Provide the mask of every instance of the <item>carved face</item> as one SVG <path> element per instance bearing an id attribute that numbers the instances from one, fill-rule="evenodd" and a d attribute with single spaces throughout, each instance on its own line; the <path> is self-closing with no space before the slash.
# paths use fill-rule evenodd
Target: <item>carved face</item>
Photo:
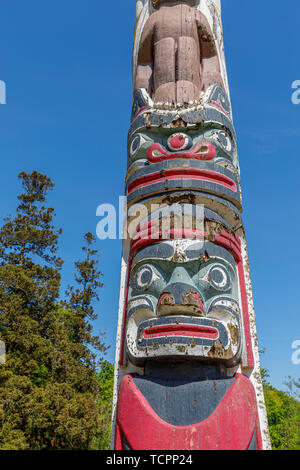
<path id="1" fill-rule="evenodd" d="M 127 351 L 132 362 L 142 364 L 148 359 L 174 359 L 187 358 L 224 363 L 231 366 L 239 361 L 241 352 L 242 324 L 239 296 L 239 286 L 236 263 L 231 253 L 221 246 L 205 241 L 180 239 L 154 243 L 146 246 L 135 254 L 132 265 L 128 297 L 126 338 L 127 342 Z"/>
<path id="2" fill-rule="evenodd" d="M 197 110 L 191 111 L 181 111 L 182 122 L 190 122 L 191 127 L 180 128 L 180 124 L 172 122 L 173 117 L 166 114 L 160 114 L 158 119 L 152 120 L 151 115 L 153 111 L 152 106 L 147 100 L 143 90 L 137 90 L 134 101 L 132 117 L 133 121 L 128 140 L 128 171 L 131 175 L 135 168 L 168 160 L 183 159 L 210 162 L 233 169 L 238 167 L 235 136 L 231 120 L 231 110 L 229 98 L 223 89 L 219 86 L 211 86 L 204 97 L 204 105 Z M 192 126 L 201 121 L 209 123 L 197 128 Z M 165 127 L 163 133 L 161 126 Z"/>
<path id="3" fill-rule="evenodd" d="M 226 162 L 228 166 L 234 165 L 236 152 L 235 141 L 226 130 L 216 128 L 201 131 L 177 132 L 170 132 L 163 137 L 159 137 L 153 132 L 141 132 L 136 134 L 130 139 L 128 149 L 128 164 L 129 168 L 135 161 L 144 160 L 149 164 L 179 158 L 193 159 L 204 161 L 212 161 L 221 164 Z"/>

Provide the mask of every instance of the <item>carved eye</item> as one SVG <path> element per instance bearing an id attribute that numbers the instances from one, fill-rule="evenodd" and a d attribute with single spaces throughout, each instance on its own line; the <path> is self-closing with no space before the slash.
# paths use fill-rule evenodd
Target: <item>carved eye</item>
<path id="1" fill-rule="evenodd" d="M 232 140 L 228 133 L 224 131 L 217 131 L 219 132 L 215 132 L 210 135 L 210 138 L 215 139 L 227 154 L 232 155 L 233 149 L 233 145 Z"/>
<path id="2" fill-rule="evenodd" d="M 209 279 L 210 283 L 214 288 L 218 290 L 225 291 L 229 290 L 231 287 L 231 281 L 230 276 L 228 272 L 224 266 L 220 265 L 214 265 L 211 269 L 209 273 Z"/>
<path id="3" fill-rule="evenodd" d="M 134 282 L 134 286 L 137 290 L 142 291 L 143 291 L 149 288 L 154 281 L 158 276 L 154 273 L 153 269 L 148 265 L 140 267 L 135 275 Z"/>
<path id="4" fill-rule="evenodd" d="M 222 147 L 229 153 L 232 151 L 232 144 L 231 140 L 229 136 L 226 132 L 219 132 L 218 137 L 218 139 Z"/>
<path id="5" fill-rule="evenodd" d="M 144 142 L 145 144 L 146 140 L 141 134 L 137 134 L 133 139 L 130 146 L 129 151 L 130 157 L 133 158 L 134 158 L 136 154 L 143 144 Z"/>

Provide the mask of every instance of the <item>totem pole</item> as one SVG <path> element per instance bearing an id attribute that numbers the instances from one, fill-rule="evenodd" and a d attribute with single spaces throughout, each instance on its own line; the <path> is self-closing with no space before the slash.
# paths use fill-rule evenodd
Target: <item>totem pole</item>
<path id="1" fill-rule="evenodd" d="M 219 0 L 137 0 L 133 63 L 134 97 L 128 140 L 128 169 L 126 178 L 127 220 L 122 263 L 120 303 L 117 339 L 112 444 L 114 450 L 228 450 L 269 449 L 270 445 L 261 377 L 247 248 L 241 215 L 242 206 L 238 160 L 225 63 Z"/>

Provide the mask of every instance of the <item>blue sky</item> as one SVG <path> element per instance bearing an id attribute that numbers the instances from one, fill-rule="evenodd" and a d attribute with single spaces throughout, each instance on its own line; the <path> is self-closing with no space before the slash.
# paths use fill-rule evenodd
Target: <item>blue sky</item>
<path id="1" fill-rule="evenodd" d="M 131 59 L 133 40 L 135 0 L 113 2 L 57 0 L 12 0 L 2 3 L 0 36 L 1 52 L 1 79 L 7 84 L 7 105 L 0 105 L 0 148 L 1 162 L 0 217 L 14 212 L 20 188 L 17 177 L 19 172 L 37 170 L 50 176 L 55 183 L 55 189 L 49 196 L 49 203 L 56 208 L 56 224 L 63 228 L 59 254 L 64 260 L 64 286 L 72 281 L 73 263 L 81 255 L 81 236 L 88 231 L 95 233 L 97 221 L 96 207 L 104 202 L 117 205 L 119 196 L 123 194 L 126 165 L 126 141 L 131 108 Z M 225 49 L 240 159 L 244 205 L 244 220 L 247 236 L 260 347 L 267 348 L 261 362 L 270 370 L 272 384 L 280 388 L 286 376 L 300 377 L 300 367 L 292 364 L 292 342 L 300 338 L 298 294 L 300 290 L 299 261 L 299 177 L 300 105 L 293 105 L 291 85 L 294 80 L 300 80 L 298 44 L 300 4 L 298 0 L 254 2 L 249 0 L 223 0 L 223 16 Z M 104 285 L 97 310 L 100 315 L 94 329 L 106 331 L 108 343 L 112 346 L 107 358 L 113 362 L 118 303 L 121 251 L 121 241 L 98 241 Z"/>

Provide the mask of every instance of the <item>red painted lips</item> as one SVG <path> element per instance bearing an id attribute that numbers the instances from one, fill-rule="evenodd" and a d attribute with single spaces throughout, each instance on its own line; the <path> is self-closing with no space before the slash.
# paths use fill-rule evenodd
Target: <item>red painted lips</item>
<path id="1" fill-rule="evenodd" d="M 214 340 L 218 339 L 219 334 L 217 329 L 215 328 L 205 326 L 190 324 L 170 324 L 166 325 L 161 325 L 149 327 L 144 330 L 144 338 L 147 339 L 155 338 L 165 336 L 187 336 L 192 337 L 205 338 Z"/>

